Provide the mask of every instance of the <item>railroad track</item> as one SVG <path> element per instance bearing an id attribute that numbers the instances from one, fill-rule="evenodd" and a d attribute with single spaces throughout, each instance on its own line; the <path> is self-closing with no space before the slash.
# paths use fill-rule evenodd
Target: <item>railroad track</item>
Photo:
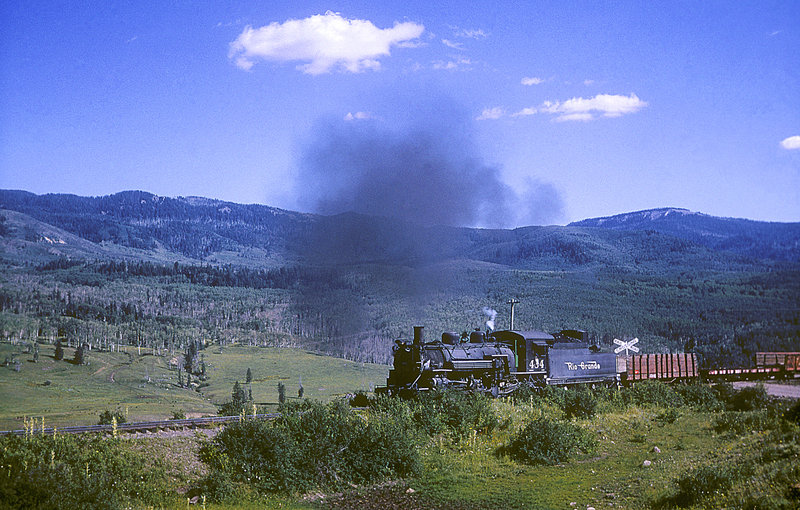
<path id="1" fill-rule="evenodd" d="M 143 422 L 122 423 L 117 425 L 117 432 L 126 432 L 156 430 L 164 429 L 193 428 L 241 420 L 241 416 L 219 416 L 217 417 L 210 417 Z M 77 426 L 58 428 L 47 427 L 43 429 L 35 428 L 27 433 L 51 435 L 55 432 L 65 434 L 101 433 L 113 431 L 113 424 L 102 425 Z M 282 413 L 269 413 L 265 414 L 246 415 L 244 419 L 275 419 L 280 417 Z M 0 436 L 11 435 L 23 435 L 27 432 L 23 429 L 0 431 Z"/>

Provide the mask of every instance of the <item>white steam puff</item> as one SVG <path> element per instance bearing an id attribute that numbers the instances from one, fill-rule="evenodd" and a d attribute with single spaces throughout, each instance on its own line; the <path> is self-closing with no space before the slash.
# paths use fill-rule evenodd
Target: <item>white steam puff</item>
<path id="1" fill-rule="evenodd" d="M 484 307 L 483 312 L 489 319 L 485 323 L 488 328 L 493 331 L 495 328 L 495 320 L 498 312 L 493 309 L 488 307 Z"/>

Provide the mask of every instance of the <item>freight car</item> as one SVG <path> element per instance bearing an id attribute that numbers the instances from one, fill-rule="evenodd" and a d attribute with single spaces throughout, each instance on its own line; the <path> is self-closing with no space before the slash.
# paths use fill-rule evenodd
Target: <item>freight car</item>
<path id="1" fill-rule="evenodd" d="M 782 372 L 784 376 L 793 377 L 800 375 L 800 352 L 756 352 L 756 368 L 777 368 Z"/>
<path id="2" fill-rule="evenodd" d="M 474 331 L 467 336 L 447 332 L 442 334 L 441 340 L 424 342 L 422 326 L 414 327 L 414 338 L 412 342 L 397 341 L 394 347 L 394 363 L 388 377 L 386 386 L 376 391 L 399 395 L 443 387 L 469 388 L 490 393 L 496 396 L 511 392 L 521 383 L 540 385 L 601 384 L 614 385 L 619 383 L 615 355 L 611 353 L 599 353 L 589 348 L 584 331 L 566 330 L 556 334 L 534 331 L 500 331 L 492 332 Z"/>
<path id="3" fill-rule="evenodd" d="M 697 354 L 693 353 L 682 353 L 678 354 L 643 354 L 618 357 L 618 365 L 624 383 L 631 383 L 642 380 L 655 379 L 665 382 L 672 382 L 680 380 L 693 379 L 699 377 L 700 373 Z"/>

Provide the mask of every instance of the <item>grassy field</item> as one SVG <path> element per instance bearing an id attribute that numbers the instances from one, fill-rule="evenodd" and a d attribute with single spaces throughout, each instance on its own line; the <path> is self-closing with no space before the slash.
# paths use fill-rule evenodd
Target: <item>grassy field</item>
<path id="1" fill-rule="evenodd" d="M 685 508 L 797 508 L 800 503 L 787 495 L 800 478 L 800 429 L 787 423 L 789 434 L 779 435 L 773 425 L 748 424 L 739 433 L 715 432 L 714 424 L 724 413 L 677 407 L 627 405 L 618 397 L 603 401 L 593 418 L 568 420 L 561 408 L 543 399 L 530 404 L 496 400 L 490 403 L 499 425 L 488 434 L 474 434 L 459 442 L 442 435 L 428 436 L 420 450 L 422 469 L 418 476 L 375 486 L 359 486 L 343 493 L 256 495 L 226 504 L 207 502 L 208 509 L 289 508 L 444 508 L 448 510 L 610 508 L 637 509 L 676 507 L 677 481 L 697 467 L 710 466 L 712 475 L 722 476 L 723 488 L 711 490 Z M 215 345 L 202 351 L 209 380 L 198 392 L 177 386 L 177 372 L 168 368 L 169 357 L 130 347 L 123 353 L 90 353 L 88 366 L 53 360 L 53 346 L 41 343 L 38 363 L 19 345 L 1 343 L 0 358 L 20 361 L 0 369 L 0 429 L 22 428 L 22 417 L 44 417 L 46 425 L 97 424 L 99 412 L 108 409 L 127 413 L 129 421 L 170 418 L 179 408 L 188 415 L 215 414 L 217 404 L 228 399 L 234 381 L 244 384 L 247 369 L 251 368 L 253 400 L 271 406 L 278 403 L 277 383 L 285 384 L 287 396 L 294 399 L 301 380 L 306 397 L 326 401 L 347 393 L 369 389 L 384 381 L 389 367 L 349 362 L 294 349 Z M 124 437 L 125 447 L 143 454 L 148 461 L 167 470 L 165 482 L 176 507 L 186 505 L 186 497 L 209 472 L 197 456 L 201 444 L 208 440 L 205 434 L 186 431 L 149 435 L 145 438 Z M 553 465 L 527 465 L 499 453 L 530 421 L 545 416 L 571 422 L 590 432 L 598 444 L 590 453 L 575 454 L 568 461 Z M 65 360 L 72 359 L 74 349 L 65 349 Z M 751 415 L 733 413 L 739 421 Z M 727 466 L 741 471 L 726 475 Z M 698 474 L 690 483 L 706 481 Z"/>
<path id="2" fill-rule="evenodd" d="M 222 504 L 206 503 L 209 509 L 286 508 L 299 509 L 362 508 L 444 508 L 452 510 L 609 508 L 628 509 L 673 508 L 677 480 L 691 469 L 701 466 L 746 464 L 757 465 L 750 476 L 739 478 L 723 490 L 712 493 L 684 508 L 788 508 L 784 496 L 790 485 L 781 480 L 786 473 L 796 477 L 797 450 L 766 457 L 764 451 L 782 447 L 769 443 L 774 439 L 768 432 L 756 430 L 740 435 L 714 433 L 712 423 L 717 414 L 681 408 L 671 414 L 661 407 L 634 407 L 601 413 L 590 419 L 573 421 L 597 437 L 598 445 L 591 453 L 578 455 L 566 462 L 545 466 L 530 466 L 497 453 L 525 423 L 544 414 L 559 415 L 558 408 L 534 407 L 495 401 L 493 406 L 501 422 L 500 428 L 487 435 L 477 434 L 457 444 L 441 437 L 432 437 L 422 451 L 424 468 L 420 477 L 369 487 L 357 487 L 343 494 L 252 495 L 252 499 Z M 170 452 L 166 460 L 173 475 L 170 482 L 175 489 L 184 490 L 206 472 L 196 458 L 198 446 L 204 439 L 198 438 L 158 438 L 132 441 L 133 448 L 158 456 L 158 452 Z"/>
<path id="3" fill-rule="evenodd" d="M 723 448 L 724 442 L 710 433 L 709 416 L 704 414 L 687 413 L 671 424 L 659 423 L 656 410 L 633 408 L 623 412 L 598 415 L 589 421 L 577 421 L 580 425 L 594 432 L 600 443 L 594 452 L 554 466 L 527 466 L 495 453 L 519 427 L 515 425 L 486 437 L 480 437 L 460 447 L 446 445 L 428 450 L 425 457 L 428 476 L 414 482 L 413 489 L 438 501 L 448 501 L 481 508 L 571 508 L 602 507 L 627 508 L 648 508 L 659 495 L 668 490 L 672 479 L 692 464 Z M 525 421 L 543 411 L 534 409 L 523 412 L 498 402 L 498 413 L 514 423 Z M 650 460 L 651 466 L 644 467 L 644 460 Z M 654 453 L 654 447 L 658 447 L 662 453 Z"/>
<path id="4" fill-rule="evenodd" d="M 0 360 L 15 359 L 19 361 L 19 371 L 14 370 L 14 364 L 0 368 L 0 429 L 21 429 L 24 417 L 44 417 L 46 425 L 62 426 L 96 424 L 103 410 L 118 410 L 127 415 L 128 421 L 141 421 L 167 419 L 180 409 L 189 417 L 216 413 L 218 404 L 230 399 L 232 386 L 236 380 L 244 385 L 247 369 L 251 368 L 253 398 L 258 403 L 278 404 L 278 382 L 285 384 L 287 398 L 296 398 L 301 380 L 305 397 L 327 400 L 340 395 L 384 383 L 388 370 L 386 366 L 357 363 L 293 349 L 248 347 L 240 346 L 212 347 L 203 351 L 208 376 L 207 385 L 196 391 L 179 387 L 177 372 L 169 369 L 170 356 L 155 356 L 149 349 L 125 348 L 123 352 L 90 352 L 88 365 L 76 366 L 69 362 L 73 357 L 75 349 L 65 348 L 65 360 L 57 361 L 53 358 L 54 346 L 40 343 L 39 361 L 34 363 L 32 353 L 24 353 L 21 345 L 0 342 Z"/>

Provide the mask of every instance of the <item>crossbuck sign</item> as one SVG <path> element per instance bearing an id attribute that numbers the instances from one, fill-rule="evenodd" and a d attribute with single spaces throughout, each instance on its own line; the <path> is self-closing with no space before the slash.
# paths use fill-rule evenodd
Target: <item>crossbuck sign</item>
<path id="1" fill-rule="evenodd" d="M 639 348 L 634 345 L 634 344 L 638 343 L 639 339 L 635 338 L 627 342 L 617 339 L 615 339 L 612 341 L 620 347 L 615 348 L 614 352 L 619 353 L 624 350 L 625 352 L 625 356 L 629 354 L 628 350 L 635 352 L 639 352 Z"/>

